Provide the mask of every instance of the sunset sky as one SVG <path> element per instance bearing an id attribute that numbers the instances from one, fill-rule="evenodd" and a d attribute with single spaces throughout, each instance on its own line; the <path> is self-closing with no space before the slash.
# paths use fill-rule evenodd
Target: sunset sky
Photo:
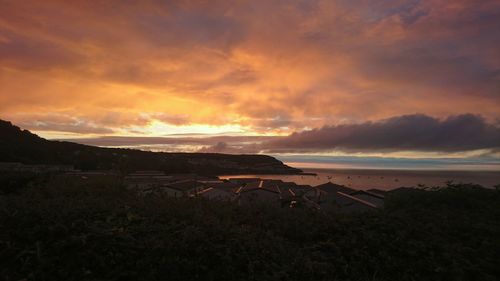
<path id="1" fill-rule="evenodd" d="M 241 153 L 268 153 L 288 162 L 337 164 L 342 159 L 372 163 L 379 159 L 400 159 L 392 164 L 380 160 L 377 166 L 398 167 L 401 159 L 432 168 L 460 167 L 500 170 L 500 0 L 446 0 L 382 0 L 352 0 L 152 1 L 104 1 L 0 0 L 0 118 L 50 139 L 68 139 L 94 145 L 135 147 L 154 150 Z"/>

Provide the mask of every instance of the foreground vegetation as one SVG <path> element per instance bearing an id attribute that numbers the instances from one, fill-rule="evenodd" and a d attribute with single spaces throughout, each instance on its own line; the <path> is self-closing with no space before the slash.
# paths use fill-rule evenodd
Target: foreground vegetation
<path id="1" fill-rule="evenodd" d="M 277 209 L 270 207 L 241 208 L 228 203 L 152 197 L 140 198 L 124 190 L 118 179 L 110 178 L 68 181 L 58 177 L 34 180 L 26 179 L 18 184 L 24 188 L 12 189 L 12 181 L 0 197 L 0 279 L 7 280 L 498 280 L 500 276 L 499 260 L 500 246 L 500 192 L 469 185 L 453 185 L 432 191 L 402 190 L 389 194 L 385 210 L 361 214 L 339 215 L 303 209 Z"/>

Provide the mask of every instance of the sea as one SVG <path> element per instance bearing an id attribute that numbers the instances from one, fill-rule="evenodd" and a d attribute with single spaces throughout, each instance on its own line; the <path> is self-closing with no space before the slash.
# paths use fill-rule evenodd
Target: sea
<path id="1" fill-rule="evenodd" d="M 334 183 L 362 190 L 373 189 L 390 190 L 401 187 L 412 187 L 425 186 L 429 187 L 444 186 L 449 182 L 458 183 L 469 183 L 478 184 L 488 188 L 494 188 L 495 185 L 500 185 L 500 171 L 444 171 L 440 170 L 436 171 L 430 170 L 387 170 L 365 169 L 302 169 L 306 173 L 313 173 L 316 175 L 260 175 L 256 174 L 236 175 L 226 175 L 218 176 L 222 179 L 235 178 L 257 177 L 263 179 L 278 179 L 289 182 L 314 186 L 325 183 L 330 181 Z"/>

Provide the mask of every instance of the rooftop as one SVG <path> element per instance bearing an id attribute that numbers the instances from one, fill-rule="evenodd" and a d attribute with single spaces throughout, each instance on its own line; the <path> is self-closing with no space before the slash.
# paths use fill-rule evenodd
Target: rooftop
<path id="1" fill-rule="evenodd" d="M 254 191 L 260 190 L 267 191 L 275 193 L 281 193 L 281 191 L 278 185 L 269 184 L 265 184 L 265 180 L 261 180 L 259 181 L 251 182 L 239 188 L 236 192 L 239 193 Z"/>
<path id="2" fill-rule="evenodd" d="M 350 194 L 357 191 L 357 190 L 341 185 L 335 184 L 331 182 L 327 182 L 329 183 L 322 184 L 314 187 L 324 191 L 325 191 L 329 193 L 334 192 L 341 192 L 346 194 Z"/>
<path id="3" fill-rule="evenodd" d="M 202 183 L 192 180 L 185 180 L 187 181 L 182 181 L 171 183 L 165 184 L 162 186 L 175 189 L 182 191 L 187 191 L 200 187 L 204 186 L 203 185 Z"/>
<path id="4" fill-rule="evenodd" d="M 337 194 L 351 200 L 364 205 L 368 206 L 372 208 L 377 208 L 377 206 L 371 203 L 361 199 L 355 197 L 345 193 L 341 192 L 337 192 Z"/>

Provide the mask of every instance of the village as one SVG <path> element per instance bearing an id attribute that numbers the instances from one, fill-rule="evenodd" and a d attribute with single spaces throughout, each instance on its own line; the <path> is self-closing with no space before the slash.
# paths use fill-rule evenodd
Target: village
<path id="1" fill-rule="evenodd" d="M 366 190 L 358 190 L 329 182 L 317 186 L 299 185 L 293 182 L 285 182 L 281 180 L 276 180 L 256 178 L 236 178 L 220 179 L 216 177 L 211 177 L 188 174 L 168 175 L 162 172 L 154 171 L 140 171 L 127 175 L 124 179 L 124 183 L 127 189 L 135 191 L 141 196 L 152 195 L 174 197 L 202 198 L 213 200 L 228 201 L 243 206 L 249 206 L 257 204 L 265 204 L 288 208 L 304 207 L 320 210 L 335 210 L 339 212 L 367 211 L 382 207 L 384 203 L 384 191 L 376 189 Z"/>
<path id="2" fill-rule="evenodd" d="M 319 210 L 334 210 L 338 212 L 351 212 L 372 210 L 382 207 L 384 203 L 385 191 L 377 189 L 359 190 L 334 183 L 330 181 L 316 186 L 297 184 L 293 182 L 286 182 L 282 180 L 238 177 L 222 179 L 216 176 L 211 176 L 192 174 L 168 174 L 162 171 L 137 171 L 124 175 L 116 171 L 85 171 L 75 170 L 71 166 L 55 165 L 26 165 L 18 163 L 1 163 L 0 170 L 4 171 L 25 172 L 40 174 L 51 174 L 57 177 L 64 178 L 67 182 L 78 181 L 89 182 L 96 179 L 111 178 L 117 180 L 128 190 L 133 192 L 139 196 L 157 196 L 179 198 L 201 198 L 212 200 L 231 202 L 243 206 L 249 206 L 259 204 L 273 205 L 284 208 L 309 208 Z"/>

